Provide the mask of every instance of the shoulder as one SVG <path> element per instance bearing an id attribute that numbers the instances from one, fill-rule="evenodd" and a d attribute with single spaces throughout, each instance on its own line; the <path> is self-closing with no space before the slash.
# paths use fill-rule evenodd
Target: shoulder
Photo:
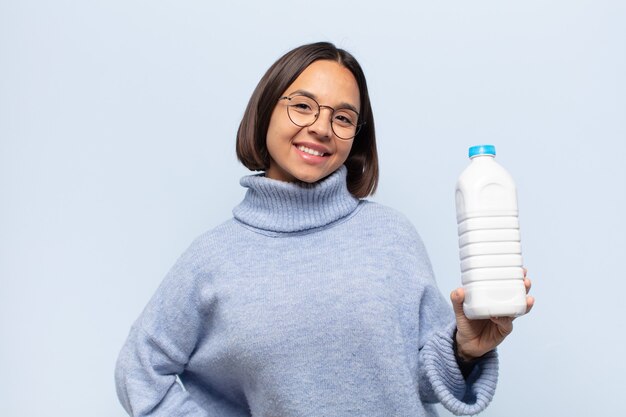
<path id="1" fill-rule="evenodd" d="M 397 210 L 388 206 L 368 200 L 361 200 L 361 211 L 366 214 L 375 218 L 380 221 L 385 221 L 394 224 L 400 224 L 404 226 L 411 225 L 410 221 L 408 219 L 404 214 Z"/>
<path id="2" fill-rule="evenodd" d="M 222 254 L 228 252 L 228 244 L 225 240 L 224 236 L 232 235 L 233 223 L 231 219 L 197 236 L 179 256 L 163 279 L 154 297 L 155 299 L 170 298 L 177 299 L 183 305 L 193 299 L 205 297 L 214 280 L 214 273 L 219 265 Z"/>
<path id="3" fill-rule="evenodd" d="M 239 225 L 232 218 L 215 227 L 202 233 L 195 237 L 187 249 L 181 257 L 195 263 L 206 261 L 207 257 L 213 257 L 216 253 L 226 249 L 231 241 L 236 238 L 241 229 Z"/>
<path id="4" fill-rule="evenodd" d="M 197 235 L 179 256 L 167 275 L 187 276 L 191 278 L 196 276 L 205 275 L 212 270 L 215 263 L 219 263 L 219 259 L 227 253 L 229 245 L 228 240 L 233 238 L 237 227 L 233 220 L 229 219 L 214 228 Z"/>
<path id="5" fill-rule="evenodd" d="M 212 229 L 206 231 L 197 236 L 191 243 L 190 248 L 195 248 L 200 249 L 212 246 L 216 243 L 222 241 L 226 237 L 231 236 L 237 232 L 240 228 L 234 218 L 230 218 Z"/>
<path id="6" fill-rule="evenodd" d="M 363 216 L 365 220 L 378 227 L 384 228 L 387 232 L 391 232 L 403 234 L 414 235 L 418 234 L 416 229 L 406 215 L 395 209 L 385 205 L 367 200 L 361 200 L 361 216 Z"/>
<path id="7" fill-rule="evenodd" d="M 425 253 L 423 242 L 416 228 L 406 215 L 395 209 L 385 205 L 367 200 L 361 200 L 359 216 L 363 227 L 379 236 L 380 239 L 394 246 L 402 246 L 409 247 L 414 251 Z"/>
<path id="8" fill-rule="evenodd" d="M 402 276 L 414 276 L 423 277 L 428 283 L 434 279 L 431 265 L 427 250 L 417 230 L 408 217 L 396 209 L 368 200 L 362 200 L 359 216 L 362 218 L 361 226 L 367 236 L 360 243 L 364 245 L 369 244 L 373 248 L 372 251 L 378 254 L 385 254 L 389 262 L 393 264 L 395 269 Z"/>

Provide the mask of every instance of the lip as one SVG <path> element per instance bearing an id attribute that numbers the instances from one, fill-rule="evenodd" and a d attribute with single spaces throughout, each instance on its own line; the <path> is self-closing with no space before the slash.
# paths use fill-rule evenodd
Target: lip
<path id="1" fill-rule="evenodd" d="M 322 145 L 316 143 L 308 142 L 294 142 L 293 145 L 300 154 L 308 156 L 315 158 L 325 158 L 331 155 L 333 153 L 329 149 Z M 317 156 L 313 155 L 303 152 L 298 149 L 299 146 L 303 146 L 316 151 L 325 155 L 322 156 Z"/>

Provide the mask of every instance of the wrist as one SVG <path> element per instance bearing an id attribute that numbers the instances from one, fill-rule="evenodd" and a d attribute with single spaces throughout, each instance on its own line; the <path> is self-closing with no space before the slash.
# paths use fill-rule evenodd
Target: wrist
<path id="1" fill-rule="evenodd" d="M 455 360 L 464 379 L 468 380 L 467 379 L 475 368 L 477 358 L 466 354 L 459 348 L 459 344 L 457 338 L 457 332 L 455 328 L 453 339 L 453 348 Z"/>
<path id="2" fill-rule="evenodd" d="M 462 343 L 459 343 L 458 339 L 457 330 L 455 329 L 453 337 L 453 349 L 455 357 L 457 360 L 457 362 L 461 362 L 465 363 L 470 364 L 476 361 L 478 357 L 467 353 L 463 348 Z"/>

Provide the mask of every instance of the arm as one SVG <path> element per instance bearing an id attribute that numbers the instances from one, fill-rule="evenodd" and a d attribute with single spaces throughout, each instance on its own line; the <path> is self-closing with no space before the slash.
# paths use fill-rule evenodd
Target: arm
<path id="1" fill-rule="evenodd" d="M 423 403 L 440 403 L 454 414 L 475 414 L 485 409 L 494 395 L 498 373 L 498 361 L 496 351 L 491 351 L 475 361 L 467 379 L 463 376 L 455 354 L 454 332 L 456 328 L 455 317 L 449 304 L 438 289 L 427 253 L 419 236 L 412 226 L 407 223 L 401 236 L 402 246 L 409 249 L 408 257 L 404 259 L 401 272 L 409 277 L 420 281 L 418 329 L 418 356 L 417 377 L 419 394 Z"/>
<path id="2" fill-rule="evenodd" d="M 495 393 L 498 373 L 498 363 L 495 349 L 512 331 L 512 318 L 493 318 L 489 320 L 470 320 L 464 315 L 462 306 L 464 297 L 462 289 L 455 290 L 451 295 L 453 305 L 455 320 L 445 326 L 443 331 L 433 331 L 428 329 L 429 323 L 437 323 L 438 318 L 445 314 L 440 311 L 443 298 L 438 290 L 431 289 L 429 296 L 427 287 L 422 303 L 421 323 L 426 317 L 425 329 L 419 333 L 431 334 L 420 351 L 420 393 L 426 403 L 434 399 L 440 401 L 450 411 L 458 415 L 475 414 L 485 409 Z M 534 303 L 533 297 L 527 296 L 528 312 Z M 462 361 L 471 362 L 471 366 L 463 370 Z M 531 284 L 529 280 L 525 278 L 525 284 L 528 292 Z"/>
<path id="3" fill-rule="evenodd" d="M 475 361 L 472 369 L 467 378 L 463 376 L 455 354 L 455 343 L 454 338 L 456 326 L 449 307 L 434 283 L 425 290 L 421 301 L 420 316 L 420 341 L 418 377 L 420 396 L 424 402 L 441 402 L 444 407 L 456 415 L 466 415 L 478 413 L 485 409 L 490 402 L 495 392 L 498 374 L 498 364 L 497 353 L 492 350 Z"/>
<path id="4" fill-rule="evenodd" d="M 177 381 L 177 375 L 183 371 L 196 344 L 199 337 L 204 330 L 203 325 L 206 321 L 206 307 L 210 302 L 210 294 L 202 289 L 206 286 L 206 276 L 199 267 L 195 266 L 197 252 L 192 245 L 171 270 L 139 318 L 132 327 L 129 336 L 118 357 L 115 374 L 118 397 L 130 416 L 186 416 L 208 417 L 208 415 L 180 385 Z"/>
<path id="5" fill-rule="evenodd" d="M 131 330 L 130 334 L 118 358 L 115 375 L 118 396 L 123 406 L 130 416 L 197 416 L 207 417 L 206 412 L 199 407 L 177 381 L 177 375 L 183 371 L 186 360 L 184 352 L 174 345 L 167 346 L 167 342 L 155 340 L 136 324 Z"/>

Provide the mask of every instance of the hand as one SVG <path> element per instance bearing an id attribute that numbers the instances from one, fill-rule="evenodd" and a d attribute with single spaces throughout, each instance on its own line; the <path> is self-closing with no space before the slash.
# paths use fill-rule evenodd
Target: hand
<path id="1" fill-rule="evenodd" d="M 450 296 L 455 314 L 457 326 L 456 339 L 458 355 L 465 361 L 470 361 L 482 356 L 496 347 L 512 332 L 514 317 L 493 317 L 489 319 L 471 320 L 466 317 L 463 311 L 463 304 L 465 296 L 463 288 L 458 288 L 452 292 Z M 530 312 L 534 304 L 534 297 L 527 295 L 526 299 L 527 305 L 526 313 Z M 524 267 L 524 284 L 528 293 L 531 287 L 531 282 L 526 276 L 527 271 Z"/>

